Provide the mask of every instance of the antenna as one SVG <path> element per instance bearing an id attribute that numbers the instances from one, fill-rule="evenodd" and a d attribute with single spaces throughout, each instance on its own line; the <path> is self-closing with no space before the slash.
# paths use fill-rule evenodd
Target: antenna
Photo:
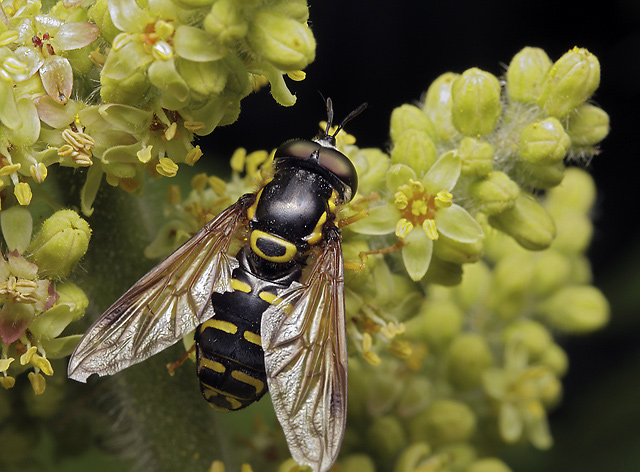
<path id="1" fill-rule="evenodd" d="M 334 138 L 338 134 L 341 129 L 351 120 L 357 116 L 368 106 L 368 102 L 364 102 L 354 110 L 349 113 L 343 120 L 337 128 L 333 136 Z M 333 117 L 333 111 L 331 108 L 331 112 L 329 121 L 331 121 Z M 328 107 L 332 106 L 330 97 L 327 105 Z M 327 128 L 327 134 L 329 129 Z"/>

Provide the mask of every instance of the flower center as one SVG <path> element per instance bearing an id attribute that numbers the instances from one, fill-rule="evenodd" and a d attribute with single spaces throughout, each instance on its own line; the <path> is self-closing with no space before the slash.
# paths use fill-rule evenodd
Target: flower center
<path id="1" fill-rule="evenodd" d="M 426 190 L 421 182 L 410 180 L 410 184 L 401 185 L 395 195 L 395 205 L 400 211 L 401 216 L 414 226 L 422 226 L 425 220 L 434 218 L 437 210 L 437 206 L 435 202 L 436 197 L 432 195 Z"/>

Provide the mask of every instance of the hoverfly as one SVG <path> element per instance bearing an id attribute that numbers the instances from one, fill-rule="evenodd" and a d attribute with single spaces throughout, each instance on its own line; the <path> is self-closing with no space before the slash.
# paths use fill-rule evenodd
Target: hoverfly
<path id="1" fill-rule="evenodd" d="M 292 456 L 299 464 L 311 466 L 315 472 L 326 472 L 336 460 L 346 425 L 347 350 L 345 322 L 343 261 L 340 230 L 336 224 L 337 208 L 351 200 L 357 190 L 357 173 L 351 161 L 337 149 L 335 137 L 345 124 L 365 108 L 366 103 L 350 113 L 332 134 L 333 109 L 331 99 L 326 99 L 328 121 L 326 130 L 313 140 L 294 139 L 284 143 L 274 154 L 274 175 L 254 193 L 246 194 L 208 223 L 190 239 L 145 275 L 96 320 L 78 344 L 69 361 L 68 377 L 83 382 L 92 374 L 110 375 L 144 360 L 175 343 L 194 329 L 198 375 L 202 394 L 214 409 L 226 411 L 241 409 L 258 400 L 269 390 L 277 417 L 284 431 Z M 230 242 L 243 227 L 247 230 L 244 246 L 234 255 L 229 254 Z M 305 269 L 308 258 L 313 263 Z"/>

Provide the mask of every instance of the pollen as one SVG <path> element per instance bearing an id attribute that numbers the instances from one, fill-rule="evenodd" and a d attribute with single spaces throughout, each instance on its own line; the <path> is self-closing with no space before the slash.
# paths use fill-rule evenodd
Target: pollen
<path id="1" fill-rule="evenodd" d="M 95 140 L 89 135 L 83 132 L 81 127 L 78 131 L 69 128 L 62 131 L 61 135 L 67 144 L 61 146 L 58 150 L 58 155 L 65 157 L 70 157 L 75 164 L 82 166 L 89 166 L 93 164 L 91 159 L 92 155 L 91 149 L 93 149 L 95 145 Z"/>
<path id="2" fill-rule="evenodd" d="M 447 191 L 441 191 L 436 195 L 432 195 L 424 186 L 420 181 L 409 180 L 407 184 L 400 186 L 394 197 L 394 203 L 396 207 L 400 212 L 401 217 L 396 226 L 396 235 L 401 238 L 405 238 L 414 227 L 422 227 L 430 238 L 436 240 L 438 234 L 434 219 L 436 212 L 441 208 L 445 208 L 452 205 L 452 195 Z"/>

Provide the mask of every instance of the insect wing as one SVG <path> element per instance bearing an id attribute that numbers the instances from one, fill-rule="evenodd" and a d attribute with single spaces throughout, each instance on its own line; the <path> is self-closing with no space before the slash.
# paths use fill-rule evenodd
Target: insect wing
<path id="1" fill-rule="evenodd" d="M 212 292 L 222 292 L 230 290 L 231 272 L 239 263 L 227 254 L 230 242 L 246 215 L 246 202 L 241 199 L 229 207 L 208 223 L 188 241 L 145 275 L 109 308 L 89 329 L 76 347 L 69 361 L 68 376 L 73 379 L 84 382 L 90 374 L 110 375 L 144 360 L 178 341 L 203 321 L 204 316 L 211 316 L 211 310 L 206 309 Z"/>
<path id="2" fill-rule="evenodd" d="M 344 279 L 341 246 L 339 237 L 326 242 L 324 249 L 319 255 L 305 284 L 295 284 L 288 290 L 279 295 L 282 300 L 277 306 L 269 308 L 263 316 L 261 329 L 268 385 L 276 413 L 283 429 L 293 458 L 300 464 L 311 466 L 315 472 L 326 472 L 336 460 L 344 433 L 346 423 L 347 379 L 347 355 L 344 301 Z"/>

